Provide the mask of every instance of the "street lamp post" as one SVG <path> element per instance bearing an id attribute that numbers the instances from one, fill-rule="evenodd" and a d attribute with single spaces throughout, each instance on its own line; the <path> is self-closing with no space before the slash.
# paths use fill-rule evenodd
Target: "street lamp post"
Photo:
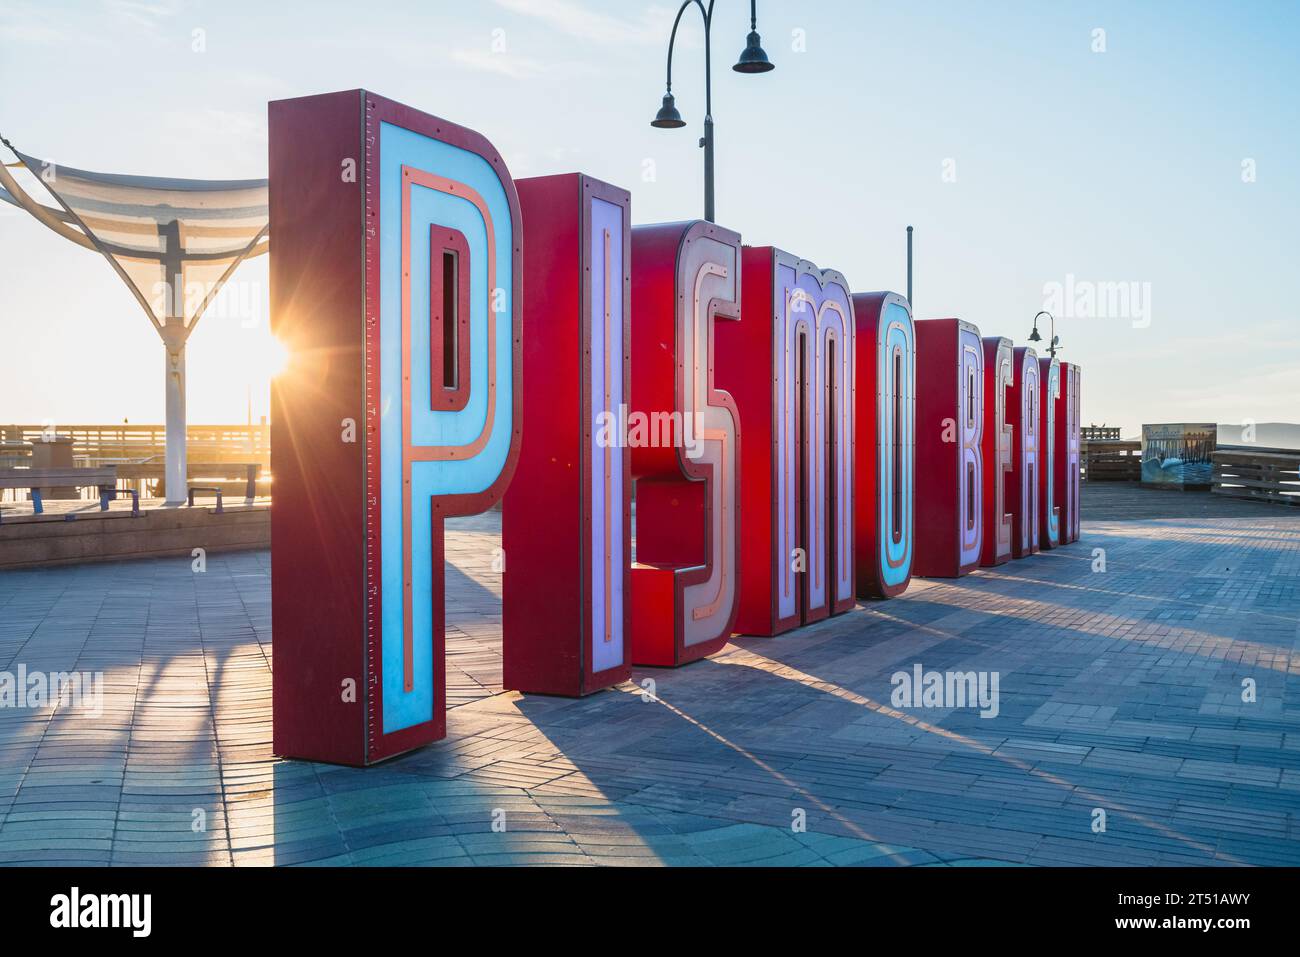
<path id="1" fill-rule="evenodd" d="M 694 5 L 700 10 L 704 23 L 705 45 L 705 104 L 704 135 L 698 143 L 704 150 L 705 220 L 715 222 L 714 185 L 714 126 L 711 111 L 711 55 L 710 32 L 715 0 L 709 0 L 707 8 L 702 0 L 684 0 L 677 13 L 673 26 L 667 56 L 666 90 L 661 107 L 651 125 L 657 128 L 671 129 L 686 126 L 685 122 L 676 108 L 671 89 L 672 60 L 676 34 L 681 17 L 688 7 Z M 756 0 L 751 0 L 751 27 L 746 46 L 733 68 L 738 73 L 762 73 L 775 68 L 761 47 L 760 38 L 756 28 Z"/>
<path id="2" fill-rule="evenodd" d="M 906 227 L 907 239 L 907 296 L 909 307 L 915 313 L 913 302 L 913 226 L 909 225 Z"/>
<path id="3" fill-rule="evenodd" d="M 1059 347 L 1059 338 L 1054 331 L 1054 316 L 1049 312 L 1045 310 L 1041 310 L 1033 317 L 1033 328 L 1029 337 L 1029 341 L 1034 342 L 1041 342 L 1042 338 L 1037 329 L 1037 322 L 1039 317 L 1046 316 L 1050 319 L 1050 332 L 1051 336 L 1048 351 L 1050 356 L 1054 358 Z"/>

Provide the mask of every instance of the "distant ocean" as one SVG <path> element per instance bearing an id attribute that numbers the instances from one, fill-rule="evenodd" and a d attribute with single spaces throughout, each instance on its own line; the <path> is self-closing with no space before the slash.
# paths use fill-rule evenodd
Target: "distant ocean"
<path id="1" fill-rule="evenodd" d="M 1260 448 L 1295 449 L 1300 451 L 1300 424 L 1271 422 L 1255 424 L 1254 429 L 1253 441 L 1243 425 L 1239 423 L 1217 423 L 1217 444 L 1221 446 L 1256 446 Z"/>

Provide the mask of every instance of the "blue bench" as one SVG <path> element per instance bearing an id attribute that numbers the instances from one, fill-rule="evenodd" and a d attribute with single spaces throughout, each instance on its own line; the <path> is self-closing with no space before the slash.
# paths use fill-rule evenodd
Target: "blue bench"
<path id="1" fill-rule="evenodd" d="M 44 510 L 40 489 L 56 487 L 96 487 L 99 491 L 100 511 L 108 510 L 108 502 L 116 498 L 119 492 L 126 492 L 132 496 L 132 517 L 140 517 L 138 494 L 135 490 L 119 490 L 116 486 L 116 469 L 112 466 L 96 468 L 0 468 L 0 489 L 30 489 L 34 515 L 43 514 Z M 70 513 L 64 516 L 65 520 L 76 520 L 76 513 Z"/>

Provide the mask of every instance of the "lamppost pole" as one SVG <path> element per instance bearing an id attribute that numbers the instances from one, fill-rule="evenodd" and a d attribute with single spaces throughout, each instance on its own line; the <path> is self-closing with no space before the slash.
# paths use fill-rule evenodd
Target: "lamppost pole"
<path id="1" fill-rule="evenodd" d="M 713 121 L 711 113 L 711 53 L 710 32 L 714 0 L 710 0 L 708 11 L 705 18 L 705 101 L 704 135 L 699 142 L 704 151 L 704 189 L 705 219 L 710 222 L 715 222 L 714 176 L 714 138 Z"/>
<path id="2" fill-rule="evenodd" d="M 906 229 L 907 233 L 907 297 L 909 306 L 915 314 L 913 304 L 913 228 L 910 224 Z"/>
<path id="3" fill-rule="evenodd" d="M 684 0 L 677 13 L 671 33 L 667 56 L 666 89 L 662 105 L 651 125 L 657 128 L 679 128 L 686 125 L 676 107 L 671 90 L 673 53 L 676 34 L 683 13 L 692 5 L 698 8 L 703 18 L 705 41 L 705 103 L 704 134 L 698 145 L 704 149 L 704 219 L 715 222 L 714 129 L 711 106 L 711 26 L 715 0 L 709 0 L 707 8 L 702 0 Z M 756 30 L 756 0 L 751 0 L 751 27 L 746 46 L 733 68 L 736 72 L 749 73 L 767 72 L 774 68 L 761 47 L 759 35 Z"/>

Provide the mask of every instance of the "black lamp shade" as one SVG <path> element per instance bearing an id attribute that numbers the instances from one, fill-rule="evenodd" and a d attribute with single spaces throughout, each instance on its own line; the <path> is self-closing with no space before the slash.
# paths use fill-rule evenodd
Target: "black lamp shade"
<path id="1" fill-rule="evenodd" d="M 748 34 L 746 47 L 742 52 L 737 62 L 733 67 L 734 71 L 742 73 L 763 73 L 774 69 L 774 64 L 770 62 L 760 43 L 760 36 L 755 30 Z"/>
<path id="2" fill-rule="evenodd" d="M 679 128 L 686 125 L 675 105 L 674 99 L 671 93 L 666 93 L 663 98 L 662 105 L 655 118 L 651 123 L 652 127 L 661 128 Z"/>

